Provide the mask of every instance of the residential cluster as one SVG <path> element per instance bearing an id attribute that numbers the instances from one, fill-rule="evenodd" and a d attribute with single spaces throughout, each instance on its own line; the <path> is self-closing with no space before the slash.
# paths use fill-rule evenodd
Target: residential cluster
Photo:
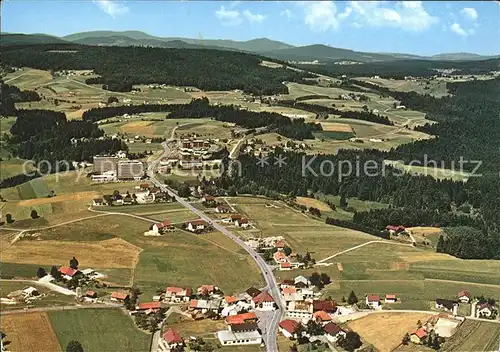
<path id="1" fill-rule="evenodd" d="M 162 159 L 160 162 L 160 171 L 166 173 L 170 172 L 173 167 L 177 167 L 182 170 L 200 169 L 207 168 L 218 168 L 222 162 L 220 154 L 223 148 L 219 145 L 220 141 L 219 139 L 203 139 L 197 138 L 195 134 L 194 137 L 179 139 L 177 142 L 177 146 L 173 151 L 170 157 Z"/>
<path id="2" fill-rule="evenodd" d="M 161 203 L 174 202 L 175 198 L 171 196 L 166 192 L 154 187 L 147 183 L 144 183 L 137 186 L 133 190 L 122 193 L 116 190 L 111 194 L 107 194 L 102 197 L 93 198 L 92 205 L 96 207 L 103 206 L 116 206 L 138 204 L 144 204 Z"/>

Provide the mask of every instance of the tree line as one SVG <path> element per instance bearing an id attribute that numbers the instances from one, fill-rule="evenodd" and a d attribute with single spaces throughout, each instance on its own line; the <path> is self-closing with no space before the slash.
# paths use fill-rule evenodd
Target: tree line
<path id="1" fill-rule="evenodd" d="M 190 103 L 184 104 L 149 104 L 96 108 L 85 111 L 82 115 L 83 121 L 96 121 L 127 113 L 128 114 L 137 114 L 147 112 L 168 112 L 167 118 L 171 119 L 178 118 L 213 118 L 218 121 L 235 123 L 237 125 L 251 129 L 255 128 L 266 127 L 284 136 L 300 140 L 307 139 L 314 139 L 313 132 L 322 130 L 321 125 L 316 123 L 307 123 L 302 119 L 294 119 L 272 112 L 255 112 L 241 109 L 233 105 L 226 106 L 216 105 L 211 105 L 207 98 L 193 99 Z"/>
<path id="2" fill-rule="evenodd" d="M 40 101 L 41 99 L 37 92 L 28 90 L 21 90 L 17 87 L 12 85 L 5 84 L 3 80 L 0 80 L 0 91 L 2 92 L 0 96 L 0 116 L 7 116 L 14 115 L 16 110 L 15 103 L 19 102 Z"/>
<path id="3" fill-rule="evenodd" d="M 301 82 L 305 78 L 315 77 L 314 75 L 285 68 L 270 68 L 259 65 L 263 58 L 256 55 L 230 51 L 199 49 L 187 49 L 139 47 L 88 46 L 73 44 L 45 44 L 41 45 L 25 45 L 4 47 L 2 51 L 2 61 L 6 64 L 19 67 L 24 66 L 53 71 L 72 69 L 93 69 L 100 77 L 86 79 L 86 84 L 101 84 L 104 89 L 115 91 L 130 91 L 135 84 L 165 84 L 179 86 L 193 86 L 203 90 L 228 90 L 239 89 L 255 95 L 285 94 L 289 92 L 283 81 Z M 60 52 L 70 50 L 75 52 Z"/>

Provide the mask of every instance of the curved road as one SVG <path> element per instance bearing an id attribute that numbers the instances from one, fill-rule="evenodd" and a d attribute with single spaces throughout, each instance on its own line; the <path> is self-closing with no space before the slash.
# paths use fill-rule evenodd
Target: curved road
<path id="1" fill-rule="evenodd" d="M 272 318 L 267 321 L 267 325 L 263 332 L 263 340 L 266 346 L 267 352 L 278 352 L 277 341 L 277 327 L 285 312 L 285 308 L 282 302 L 276 278 L 264 260 L 257 252 L 247 245 L 238 237 L 226 228 L 212 220 L 208 215 L 196 208 L 177 194 L 170 188 L 156 179 L 154 170 L 162 158 L 167 156 L 171 153 L 168 144 L 174 139 L 175 129 L 174 129 L 169 139 L 161 145 L 164 147 L 164 153 L 148 166 L 147 174 L 154 185 L 159 188 L 167 192 L 177 200 L 181 204 L 204 220 L 211 224 L 214 228 L 230 238 L 249 253 L 257 264 L 264 277 L 269 292 L 276 302 L 278 309 L 273 313 Z"/>

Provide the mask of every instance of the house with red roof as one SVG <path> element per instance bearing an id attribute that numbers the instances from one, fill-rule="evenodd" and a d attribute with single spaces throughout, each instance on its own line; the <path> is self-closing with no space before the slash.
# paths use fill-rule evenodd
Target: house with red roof
<path id="1" fill-rule="evenodd" d="M 385 229 L 390 232 L 391 235 L 396 234 L 400 234 L 398 233 L 404 232 L 406 231 L 405 227 L 400 225 L 398 226 L 391 225 L 387 225 Z"/>
<path id="2" fill-rule="evenodd" d="M 334 314 L 337 310 L 336 302 L 331 300 L 314 300 L 313 303 L 313 310 L 314 312 L 323 311 L 329 314 Z"/>
<path id="3" fill-rule="evenodd" d="M 410 334 L 410 341 L 413 343 L 417 344 L 421 344 L 422 339 L 426 337 L 427 336 L 427 332 L 422 328 L 419 328 Z"/>
<path id="4" fill-rule="evenodd" d="M 203 198 L 203 202 L 210 204 L 214 204 L 216 201 L 215 197 L 214 197 L 210 195 L 205 195 Z"/>
<path id="5" fill-rule="evenodd" d="M 145 302 L 137 305 L 136 308 L 137 311 L 145 311 L 154 312 L 158 311 L 161 307 L 161 302 Z"/>
<path id="6" fill-rule="evenodd" d="M 227 316 L 225 320 L 226 324 L 230 325 L 235 324 L 241 324 L 246 323 L 257 322 L 258 318 L 256 314 L 252 312 L 247 312 L 249 313 L 244 313 L 233 315 Z"/>
<path id="7" fill-rule="evenodd" d="M 323 326 L 323 328 L 326 337 L 328 341 L 332 342 L 332 343 L 337 341 L 341 336 L 345 337 L 346 335 L 345 331 L 343 331 L 341 327 L 333 322 L 330 322 Z"/>
<path id="8" fill-rule="evenodd" d="M 282 333 L 285 337 L 290 339 L 293 338 L 297 338 L 296 330 L 297 330 L 300 325 L 300 323 L 294 320 L 288 319 L 284 319 L 286 320 L 281 321 L 278 326 L 278 331 Z"/>
<path id="9" fill-rule="evenodd" d="M 281 251 L 278 251 L 274 253 L 273 256 L 274 261 L 279 264 L 285 262 L 287 262 L 287 258 L 285 253 Z"/>
<path id="10" fill-rule="evenodd" d="M 280 282 L 280 287 L 283 291 L 284 288 L 295 288 L 295 284 L 294 280 L 288 279 L 282 279 Z"/>
<path id="11" fill-rule="evenodd" d="M 397 298 L 396 295 L 392 294 L 386 294 L 385 297 L 385 303 L 395 303 L 397 302 Z"/>
<path id="12" fill-rule="evenodd" d="M 365 299 L 366 305 L 373 309 L 376 309 L 380 307 L 380 297 L 379 295 L 369 294 L 371 295 L 367 295 Z"/>
<path id="13" fill-rule="evenodd" d="M 224 299 L 224 301 L 227 306 L 230 305 L 236 304 L 238 302 L 238 298 L 234 296 L 225 296 Z"/>
<path id="14" fill-rule="evenodd" d="M 250 226 L 250 224 L 248 218 L 244 217 L 240 218 L 242 219 L 236 219 L 234 222 L 235 226 L 237 227 L 246 228 Z"/>
<path id="15" fill-rule="evenodd" d="M 163 334 L 161 339 L 159 339 L 158 347 L 158 351 L 163 352 L 169 352 L 174 349 L 181 348 L 184 346 L 184 341 L 176 330 L 170 328 Z"/>
<path id="16" fill-rule="evenodd" d="M 95 291 L 89 290 L 87 291 L 85 296 L 88 298 L 94 299 L 97 298 L 97 293 Z"/>
<path id="17" fill-rule="evenodd" d="M 465 290 L 461 290 L 458 294 L 458 300 L 462 303 L 469 303 L 472 297 L 470 293 L 469 292 Z"/>
<path id="18" fill-rule="evenodd" d="M 155 233 L 159 233 L 162 234 L 166 232 L 169 232 L 174 231 L 175 228 L 174 227 L 172 223 L 167 219 L 166 219 L 162 222 L 160 222 L 153 225 L 152 229 Z"/>
<path id="19" fill-rule="evenodd" d="M 111 300 L 116 302 L 120 302 L 122 303 L 127 299 L 129 298 L 129 294 L 125 293 L 117 292 L 112 292 L 111 296 Z"/>
<path id="20" fill-rule="evenodd" d="M 279 240 L 275 242 L 274 245 L 275 248 L 278 248 L 278 250 L 282 250 L 285 246 L 285 243 L 281 240 Z"/>
<path id="21" fill-rule="evenodd" d="M 265 310 L 267 311 L 274 310 L 276 309 L 276 305 L 272 296 L 266 291 L 262 291 L 260 294 L 252 298 L 251 304 L 253 309 Z"/>
<path id="22" fill-rule="evenodd" d="M 62 275 L 62 277 L 66 280 L 70 280 L 75 277 L 81 276 L 82 275 L 80 271 L 78 269 L 74 269 L 70 267 L 66 266 L 61 266 L 58 270 Z"/>
<path id="23" fill-rule="evenodd" d="M 192 291 L 190 288 L 172 287 L 167 287 L 166 290 L 164 297 L 164 301 L 174 303 L 189 302 L 190 299 L 192 295 Z"/>
<path id="24" fill-rule="evenodd" d="M 284 262 L 280 263 L 280 265 L 279 270 L 284 271 L 288 271 L 293 269 L 291 268 L 293 268 L 291 263 L 289 262 Z"/>
<path id="25" fill-rule="evenodd" d="M 207 222 L 201 219 L 197 219 L 199 220 L 194 220 L 187 223 L 186 228 L 188 230 L 192 232 L 197 232 L 205 230 L 205 229 L 207 226 Z"/>
<path id="26" fill-rule="evenodd" d="M 200 295 L 210 295 L 217 291 L 219 291 L 219 287 L 212 285 L 202 285 L 197 289 L 197 293 Z"/>
<path id="27" fill-rule="evenodd" d="M 477 313 L 476 315 L 477 317 L 481 317 L 490 318 L 494 311 L 497 310 L 495 306 L 493 306 L 488 303 L 484 303 L 482 304 L 478 304 L 476 308 Z"/>
<path id="28" fill-rule="evenodd" d="M 230 222 L 236 222 L 238 220 L 242 219 L 242 215 L 238 214 L 232 214 L 230 217 Z"/>
<path id="29" fill-rule="evenodd" d="M 326 312 L 322 310 L 321 310 L 313 313 L 313 319 L 318 323 L 326 323 L 331 321 L 332 319 L 330 315 Z"/>

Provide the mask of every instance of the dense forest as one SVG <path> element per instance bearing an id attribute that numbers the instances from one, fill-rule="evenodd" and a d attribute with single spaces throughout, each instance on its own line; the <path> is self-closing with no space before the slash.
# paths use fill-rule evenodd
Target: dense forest
<path id="1" fill-rule="evenodd" d="M 472 75 L 487 74 L 498 69 L 500 63 L 500 59 L 496 59 L 465 61 L 447 61 L 425 60 L 406 60 L 375 62 L 362 64 L 342 65 L 335 64 L 321 65 L 297 65 L 305 70 L 312 71 L 329 76 L 339 76 L 346 75 L 350 77 L 371 76 L 377 75 L 384 78 L 404 79 L 405 76 L 422 77 L 430 77 L 443 75 L 437 70 L 450 69 L 456 69 L 452 74 L 459 75 Z"/>
<path id="2" fill-rule="evenodd" d="M 464 259 L 500 259 L 500 232 L 494 233 L 488 233 L 474 228 L 466 227 L 453 227 L 451 228 L 445 228 L 445 236 L 440 237 L 437 244 L 437 252 L 447 253 Z"/>
<path id="3" fill-rule="evenodd" d="M 41 45 L 2 47 L 2 61 L 6 64 L 19 67 L 24 66 L 54 71 L 66 69 L 93 69 L 100 77 L 87 79 L 87 84 L 102 84 L 104 89 L 119 91 L 130 91 L 133 84 L 149 84 L 154 83 L 181 86 L 193 86 L 203 90 L 227 90 L 238 89 L 257 95 L 266 95 L 288 93 L 287 87 L 282 82 L 287 81 L 301 82 L 305 78 L 315 77 L 313 75 L 284 68 L 270 68 L 259 65 L 263 58 L 255 55 L 231 51 L 196 49 L 169 49 L 145 47 L 106 47 L 69 44 L 47 44 Z"/>
<path id="4" fill-rule="evenodd" d="M 386 116 L 374 113 L 370 111 L 345 111 L 330 107 L 310 104 L 298 101 L 286 100 L 281 100 L 273 104 L 281 106 L 291 107 L 315 113 L 319 117 L 324 116 L 326 119 L 328 114 L 338 115 L 342 118 L 354 119 L 368 121 L 372 122 L 391 126 L 395 124 Z"/>
<path id="5" fill-rule="evenodd" d="M 127 150 L 127 146 L 118 139 L 103 138 L 104 132 L 95 124 L 90 122 L 77 120 L 67 121 L 64 113 L 47 110 L 16 110 L 17 119 L 10 129 L 11 135 L 7 141 L 12 155 L 25 159 L 33 160 L 37 163 L 43 160 L 47 162 L 40 164 L 40 172 L 43 173 L 68 170 L 71 161 L 92 161 L 92 156 L 101 153 L 111 153 L 121 150 Z M 11 182 L 25 182 L 20 179 L 16 179 Z M 72 143 L 70 139 L 74 139 L 77 143 Z"/>
<path id="6" fill-rule="evenodd" d="M 82 117 L 84 121 L 90 121 L 94 122 L 111 117 L 124 114 L 135 114 L 147 112 L 168 112 L 168 118 L 204 118 L 208 117 L 213 118 L 218 121 L 235 123 L 240 126 L 252 129 L 262 127 L 266 127 L 271 130 L 290 138 L 301 140 L 314 138 L 312 133 L 321 130 L 321 125 L 314 123 L 305 123 L 303 119 L 293 119 L 276 113 L 266 112 L 255 112 L 241 109 L 235 106 L 210 105 L 209 101 L 206 97 L 201 99 L 193 99 L 190 103 L 184 104 L 150 104 L 97 108 L 91 109 L 83 113 Z"/>
<path id="7" fill-rule="evenodd" d="M 41 100 L 40 96 L 34 91 L 24 90 L 20 90 L 18 87 L 6 84 L 0 79 L 0 116 L 9 116 L 15 114 L 15 103 L 20 102 L 37 101 Z"/>

